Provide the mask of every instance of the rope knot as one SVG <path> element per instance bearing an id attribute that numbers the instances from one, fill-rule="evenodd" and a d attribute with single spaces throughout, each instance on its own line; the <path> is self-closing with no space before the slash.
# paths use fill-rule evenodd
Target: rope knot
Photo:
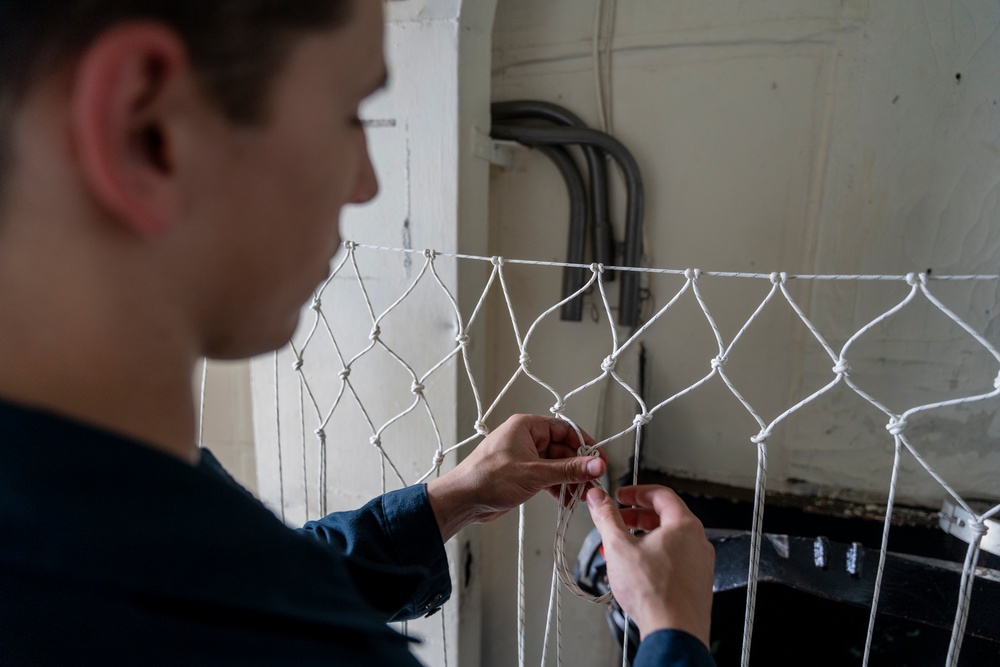
<path id="1" fill-rule="evenodd" d="M 425 258 L 432 261 L 436 259 L 438 253 L 434 250 L 429 248 L 425 249 L 423 253 Z"/>
<path id="2" fill-rule="evenodd" d="M 907 425 L 906 419 L 904 418 L 891 417 L 886 427 L 890 434 L 897 436 L 903 433 Z"/>
<path id="3" fill-rule="evenodd" d="M 319 297 L 315 297 L 312 302 L 310 307 L 313 311 L 317 311 L 317 312 L 321 309 L 322 305 L 322 301 Z"/>
<path id="4" fill-rule="evenodd" d="M 555 416 L 559 416 L 566 405 L 560 400 L 555 401 L 557 402 L 548 410 Z"/>
<path id="5" fill-rule="evenodd" d="M 720 368 L 727 362 L 727 358 L 724 354 L 719 354 L 710 361 L 711 368 L 714 370 Z"/>
<path id="6" fill-rule="evenodd" d="M 849 376 L 851 372 L 851 368 L 843 357 L 840 357 L 833 368 L 832 367 L 832 372 L 838 375 Z"/>
<path id="7" fill-rule="evenodd" d="M 381 448 L 381 438 L 377 435 L 373 435 L 368 439 L 371 445 L 377 448 Z"/>
<path id="8" fill-rule="evenodd" d="M 633 424 L 637 427 L 641 427 L 647 425 L 651 421 L 652 415 L 648 413 L 644 412 L 639 414 L 636 414 L 633 420 Z"/>
<path id="9" fill-rule="evenodd" d="M 689 281 L 695 281 L 699 279 L 701 274 L 700 269 L 695 269 L 689 268 L 684 271 L 685 278 Z"/>
<path id="10" fill-rule="evenodd" d="M 341 380 L 347 380 L 351 374 L 351 367 L 344 367 L 339 371 L 339 376 Z"/>
<path id="11" fill-rule="evenodd" d="M 444 454 L 439 449 L 435 454 L 433 458 L 433 464 L 434 468 L 439 468 L 442 464 L 444 460 Z"/>
<path id="12" fill-rule="evenodd" d="M 785 284 L 787 280 L 788 276 L 786 272 L 772 272 L 770 275 L 770 280 L 772 284 Z"/>
<path id="13" fill-rule="evenodd" d="M 485 436 L 491 433 L 489 429 L 482 421 L 478 420 L 474 422 L 474 429 L 479 436 Z"/>
<path id="14" fill-rule="evenodd" d="M 605 269 L 604 265 L 600 263 L 593 263 L 590 265 L 590 269 L 593 273 L 602 274 L 604 273 Z"/>
<path id="15" fill-rule="evenodd" d="M 585 457 L 592 456 L 599 449 L 596 447 L 584 444 L 579 447 L 577 451 L 578 456 Z"/>
<path id="16" fill-rule="evenodd" d="M 356 243 L 352 241 L 345 241 L 343 245 L 344 245 L 344 248 L 350 252 L 352 252 L 358 247 L 357 243 Z"/>
<path id="17" fill-rule="evenodd" d="M 980 521 L 968 522 L 967 527 L 975 538 L 980 538 L 988 532 L 988 528 L 983 521 L 979 520 Z"/>
<path id="18" fill-rule="evenodd" d="M 522 351 L 519 357 L 519 364 L 522 366 L 526 366 L 530 364 L 531 360 L 530 356 L 526 352 Z"/>
<path id="19" fill-rule="evenodd" d="M 758 445 L 766 443 L 766 442 L 771 434 L 766 430 L 761 430 L 756 436 L 752 436 L 750 439 L 751 442 Z"/>
<path id="20" fill-rule="evenodd" d="M 304 363 L 302 358 L 301 357 L 297 357 L 294 362 L 293 365 L 293 369 L 294 371 L 298 371 L 302 369 L 303 363 Z"/>
<path id="21" fill-rule="evenodd" d="M 504 265 L 504 261 L 503 257 L 498 256 L 494 256 L 490 258 L 491 264 L 496 267 L 501 267 Z"/>
<path id="22" fill-rule="evenodd" d="M 470 337 L 466 334 L 463 333 L 455 337 L 455 341 L 462 347 L 467 347 L 470 342 Z"/>
<path id="23" fill-rule="evenodd" d="M 371 330 L 369 334 L 369 340 L 378 340 L 381 334 L 381 330 L 379 326 L 375 325 Z"/>
<path id="24" fill-rule="evenodd" d="M 326 434 L 324 428 L 319 428 L 314 431 L 315 434 L 319 439 L 322 445 L 326 443 Z"/>
<path id="25" fill-rule="evenodd" d="M 412 381 L 410 390 L 414 395 L 422 396 L 425 386 L 417 381 Z"/>
<path id="26" fill-rule="evenodd" d="M 918 282 L 917 274 L 910 272 L 912 273 L 907 273 L 905 279 L 908 285 L 912 286 L 916 286 Z"/>
<path id="27" fill-rule="evenodd" d="M 616 362 L 615 358 L 612 356 L 607 356 L 601 364 L 601 369 L 605 372 L 609 372 L 615 370 Z"/>

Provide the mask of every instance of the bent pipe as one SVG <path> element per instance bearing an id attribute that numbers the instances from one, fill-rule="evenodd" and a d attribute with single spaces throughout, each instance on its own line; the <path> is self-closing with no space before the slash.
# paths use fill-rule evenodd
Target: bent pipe
<path id="1" fill-rule="evenodd" d="M 630 152 L 615 138 L 597 130 L 566 127 L 552 128 L 530 127 L 511 125 L 494 125 L 491 134 L 496 139 L 515 141 L 533 147 L 569 144 L 592 145 L 608 153 L 619 163 L 625 175 L 627 195 L 626 228 L 624 255 L 624 266 L 638 267 L 641 259 L 644 194 L 641 177 L 638 166 Z M 626 270 L 622 276 L 619 307 L 619 325 L 634 327 L 638 324 L 639 306 L 639 273 Z"/>
<path id="2" fill-rule="evenodd" d="M 538 145 L 537 149 L 554 163 L 566 183 L 570 202 L 570 219 L 568 240 L 567 257 L 577 257 L 582 260 L 585 251 L 586 197 L 584 182 L 575 162 L 564 148 L 558 146 Z M 563 298 L 570 296 L 585 283 L 584 268 L 578 267 L 565 267 L 563 271 Z M 583 300 L 582 295 L 563 304 L 560 314 L 561 320 L 572 321 L 582 321 Z"/>
<path id="3" fill-rule="evenodd" d="M 538 148 L 554 163 L 566 183 L 570 201 L 570 221 L 566 262 L 572 264 L 585 264 L 587 220 L 586 186 L 577 167 L 576 162 L 565 149 L 555 146 L 539 146 Z M 586 279 L 583 270 L 577 267 L 565 267 L 563 271 L 562 296 L 566 300 L 584 285 Z M 560 310 L 560 319 L 567 321 L 578 321 L 582 320 L 583 298 L 579 296 L 564 304 Z M 590 149 L 599 161 L 596 149 Z M 522 118 L 535 118 L 532 116 L 523 114 Z M 498 117 L 494 114 L 493 121 L 497 122 Z M 606 201 L 606 192 L 601 198 Z M 547 116 L 544 120 L 552 120 Z"/>
<path id="4" fill-rule="evenodd" d="M 590 210 L 592 223 L 591 227 L 594 261 L 607 265 L 614 264 L 614 244 L 613 229 L 610 221 L 608 181 L 607 171 L 603 153 L 594 146 L 585 144 L 581 146 L 588 169 L 590 189 Z M 577 116 L 563 107 L 549 102 L 529 100 L 518 100 L 493 103 L 491 108 L 492 123 L 503 124 L 512 121 L 535 119 L 548 121 L 555 124 L 586 129 L 586 124 Z M 606 271 L 602 278 L 607 282 L 614 280 L 614 272 Z M 568 263 L 578 260 L 567 259 Z M 583 255 L 579 261 L 583 263 Z"/>

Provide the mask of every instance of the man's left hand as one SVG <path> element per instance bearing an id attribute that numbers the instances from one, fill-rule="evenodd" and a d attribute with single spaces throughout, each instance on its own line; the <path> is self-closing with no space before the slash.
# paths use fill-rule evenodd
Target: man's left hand
<path id="1" fill-rule="evenodd" d="M 467 524 L 492 521 L 544 490 L 557 499 L 563 484 L 568 485 L 566 497 L 573 493 L 576 484 L 586 484 L 600 478 L 608 466 L 602 450 L 591 456 L 578 456 L 580 445 L 594 446 L 594 440 L 582 431 L 584 442 L 580 442 L 576 431 L 564 420 L 531 415 L 515 415 L 486 437 L 467 458 L 452 470 L 428 483 L 428 495 L 445 542 Z"/>

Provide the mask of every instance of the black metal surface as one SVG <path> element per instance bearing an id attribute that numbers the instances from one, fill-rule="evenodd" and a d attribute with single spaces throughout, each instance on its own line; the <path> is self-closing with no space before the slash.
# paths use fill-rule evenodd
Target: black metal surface
<path id="1" fill-rule="evenodd" d="M 813 667 L 859 665 L 865 652 L 871 599 L 858 603 L 847 603 L 764 579 L 758 585 L 750 667 L 762 666 L 809 665 Z M 864 502 L 796 493 L 768 493 L 763 532 L 784 535 L 807 535 L 803 565 L 824 559 L 824 542 L 828 571 L 847 580 L 845 547 L 857 542 L 867 549 L 862 571 L 877 568 L 886 508 L 876 501 Z M 939 601 L 947 621 L 935 626 L 884 613 L 877 616 L 870 648 L 872 667 L 920 667 L 944 665 L 951 635 L 958 585 L 939 581 L 937 588 L 944 584 L 946 594 L 931 591 Z M 664 484 L 674 489 L 706 526 L 742 533 L 752 524 L 754 489 L 712 483 L 640 469 L 640 482 Z M 949 562 L 959 573 L 969 545 L 939 529 L 938 510 L 895 503 L 887 548 L 894 554 L 908 554 Z M 738 667 L 741 662 L 747 591 L 742 585 L 714 594 L 712 618 L 712 652 L 719 667 Z M 1000 642 L 968 634 L 963 638 L 959 667 L 1000 667 Z M 906 589 L 900 595 L 927 596 L 917 588 L 927 583 L 919 576 L 895 569 L 886 579 L 887 589 Z M 988 605 L 994 615 L 1000 600 L 978 587 L 973 592 L 973 606 Z M 980 552 L 979 567 L 1000 571 L 1000 556 Z M 749 554 L 745 551 L 732 567 L 739 570 L 733 576 L 746 578 Z M 833 563 L 834 548 L 843 550 Z"/>
<path id="2" fill-rule="evenodd" d="M 859 543 L 843 544 L 817 538 L 765 534 L 761 540 L 758 581 L 779 584 L 819 597 L 869 608 L 873 599 L 879 551 L 862 547 Z M 887 552 L 879 602 L 878 613 L 944 629 L 951 629 L 956 613 L 962 565 L 951 561 Z M 716 551 L 715 591 L 720 592 L 747 586 L 751 542 L 749 532 L 722 530 L 707 530 Z M 973 590 L 965 634 L 1000 643 L 1000 570 L 979 567 Z"/>

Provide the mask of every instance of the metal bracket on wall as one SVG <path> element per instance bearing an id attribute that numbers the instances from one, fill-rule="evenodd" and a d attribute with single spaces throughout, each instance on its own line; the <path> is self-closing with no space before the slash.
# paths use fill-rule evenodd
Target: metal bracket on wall
<path id="1" fill-rule="evenodd" d="M 840 544 L 826 539 L 765 534 L 761 542 L 758 581 L 779 584 L 820 597 L 862 606 L 870 606 L 873 598 L 879 550 L 864 548 L 860 543 Z M 962 570 L 961 563 L 889 552 L 886 560 L 877 612 L 936 627 L 950 629 L 954 621 Z M 716 549 L 715 593 L 747 586 L 751 539 L 749 531 L 707 529 L 706 533 Z M 977 566 L 966 630 L 967 634 L 1000 643 L 1000 570 Z"/>
<path id="2" fill-rule="evenodd" d="M 485 132 L 479 128 L 473 128 L 472 152 L 475 157 L 485 160 L 491 164 L 497 166 L 507 168 L 513 165 L 515 150 L 528 150 L 518 142 L 513 141 L 497 140 L 490 137 L 489 132 Z"/>
<path id="3" fill-rule="evenodd" d="M 962 507 L 946 499 L 942 504 L 942 508 L 939 514 L 939 525 L 941 529 L 964 542 L 969 543 L 974 539 L 975 534 L 971 525 L 975 517 Z M 982 537 L 980 544 L 980 550 L 1000 556 L 1000 522 L 990 519 L 982 522 L 988 531 Z"/>

